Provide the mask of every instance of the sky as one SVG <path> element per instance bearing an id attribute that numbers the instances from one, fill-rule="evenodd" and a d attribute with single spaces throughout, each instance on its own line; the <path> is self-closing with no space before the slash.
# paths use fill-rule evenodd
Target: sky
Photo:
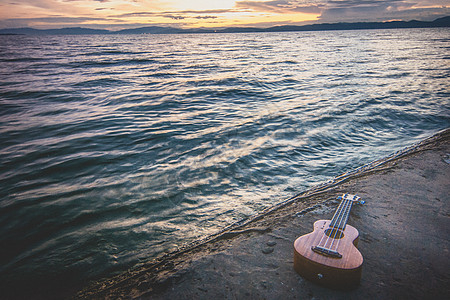
<path id="1" fill-rule="evenodd" d="M 204 0 L 0 0 L 0 28 L 32 27 L 42 29 L 70 27 L 80 27 L 115 30 L 148 26 L 167 26 L 184 28 L 221 27 L 267 27 L 279 25 L 302 25 L 318 23 L 328 23 L 366 21 L 417 20 L 430 21 L 437 18 L 450 15 L 450 0 L 271 0 L 267 1 Z"/>

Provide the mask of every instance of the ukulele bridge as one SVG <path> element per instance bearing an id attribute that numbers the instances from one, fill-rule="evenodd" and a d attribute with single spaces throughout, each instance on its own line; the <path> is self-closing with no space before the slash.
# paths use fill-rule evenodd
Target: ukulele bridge
<path id="1" fill-rule="evenodd" d="M 338 252 L 334 250 L 319 246 L 314 246 L 310 248 L 313 250 L 312 251 L 325 256 L 336 258 L 342 258 L 342 255 Z"/>

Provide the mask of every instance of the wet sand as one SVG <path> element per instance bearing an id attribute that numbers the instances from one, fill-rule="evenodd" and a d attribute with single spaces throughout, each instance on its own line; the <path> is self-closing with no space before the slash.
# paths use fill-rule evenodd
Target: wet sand
<path id="1" fill-rule="evenodd" d="M 450 299 L 450 128 L 428 139 L 391 156 L 337 177 L 330 182 L 320 185 L 267 210 L 252 218 L 233 225 L 220 232 L 109 280 L 96 283 L 77 294 L 74 298 L 103 299 L 133 298 L 146 299 Z M 330 219 L 339 202 L 336 197 L 344 193 L 357 194 L 367 203 L 353 207 L 348 223 L 359 230 L 358 248 L 364 259 L 361 282 L 355 290 L 343 292 L 321 287 L 302 278 L 293 270 L 293 243 L 296 238 L 312 231 L 313 222 L 319 219 Z"/>

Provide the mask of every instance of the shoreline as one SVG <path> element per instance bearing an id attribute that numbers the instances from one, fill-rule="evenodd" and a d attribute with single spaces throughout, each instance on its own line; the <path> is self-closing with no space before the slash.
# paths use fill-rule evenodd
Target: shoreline
<path id="1" fill-rule="evenodd" d="M 173 299 L 195 298 L 199 299 L 222 298 L 226 299 L 245 298 L 328 298 L 332 296 L 339 298 L 421 298 L 425 296 L 450 297 L 450 263 L 448 258 L 450 218 L 449 200 L 450 150 L 450 129 L 446 129 L 418 143 L 356 169 L 340 175 L 329 181 L 318 185 L 267 209 L 252 217 L 233 224 L 214 234 L 197 241 L 110 279 L 94 283 L 77 294 L 74 298 L 85 299 L 130 298 Z M 356 194 L 366 201 L 365 205 L 354 208 L 348 222 L 360 231 L 359 249 L 365 259 L 360 287 L 350 292 L 338 292 L 318 286 L 305 280 L 292 269 L 292 244 L 296 237 L 311 232 L 313 222 L 318 219 L 330 219 L 337 202 L 336 197 L 346 192 Z M 433 231 L 443 233 L 438 236 Z"/>

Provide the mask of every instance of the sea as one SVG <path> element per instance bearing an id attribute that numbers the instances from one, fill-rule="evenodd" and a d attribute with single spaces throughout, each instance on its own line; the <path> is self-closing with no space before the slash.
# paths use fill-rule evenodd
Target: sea
<path id="1" fill-rule="evenodd" d="M 409 146 L 450 126 L 450 28 L 266 33 L 147 35 L 12 35 L 0 37 L 0 288 L 7 298 L 49 299 L 69 296 L 92 281 L 110 277 L 137 266 L 255 214 L 333 177 Z"/>

